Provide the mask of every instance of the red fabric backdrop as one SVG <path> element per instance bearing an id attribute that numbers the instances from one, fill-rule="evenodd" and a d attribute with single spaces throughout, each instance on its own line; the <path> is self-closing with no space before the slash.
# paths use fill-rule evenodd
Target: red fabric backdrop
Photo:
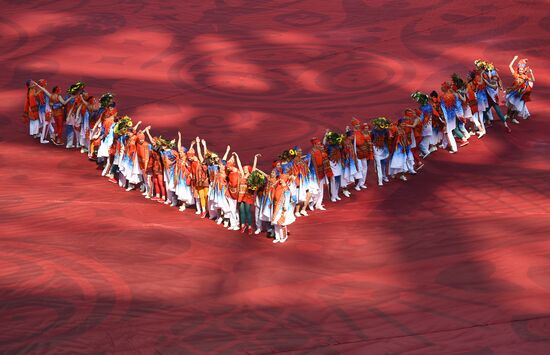
<path id="1" fill-rule="evenodd" d="M 547 1 L 321 1 L 297 0 L 83 1 L 3 1 L 0 19 L 1 107 L 0 136 L 0 349 L 7 353 L 143 352 L 168 354 L 201 352 L 398 353 L 545 354 L 550 346 L 550 219 L 548 109 L 550 22 Z M 64 89 L 77 80 L 83 80 L 92 94 L 114 91 L 121 111 L 152 125 L 153 132 L 173 135 L 180 129 L 186 140 L 201 134 L 218 152 L 229 143 L 247 162 L 259 151 L 265 167 L 278 152 L 297 143 L 307 148 L 310 136 L 347 125 L 352 115 L 365 119 L 385 115 L 394 117 L 411 104 L 410 92 L 435 88 L 454 71 L 465 74 L 477 57 L 494 61 L 509 85 L 508 61 L 516 54 L 529 57 L 536 76 L 531 119 L 505 134 L 500 124 L 453 156 L 441 151 L 428 159 L 425 170 L 407 183 L 395 182 L 379 189 L 370 175 L 368 190 L 294 223 L 289 241 L 283 245 L 222 230 L 219 226 L 149 201 L 106 182 L 82 154 L 32 141 L 21 121 L 25 80 L 45 78 Z"/>

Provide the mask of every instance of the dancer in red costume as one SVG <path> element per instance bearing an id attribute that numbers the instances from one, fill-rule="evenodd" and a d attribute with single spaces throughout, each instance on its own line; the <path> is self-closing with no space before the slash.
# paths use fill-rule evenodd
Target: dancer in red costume
<path id="1" fill-rule="evenodd" d="M 51 106 L 51 112 L 55 127 L 54 130 L 54 138 L 53 140 L 56 145 L 62 145 L 61 139 L 65 117 L 65 110 L 64 106 L 72 99 L 74 99 L 74 96 L 70 96 L 65 99 L 62 97 L 60 87 L 54 86 L 51 93 L 44 87 L 41 86 L 37 83 L 33 82 L 36 88 L 40 89 L 48 98 L 49 96 L 49 102 Z"/>
<path id="2" fill-rule="evenodd" d="M 526 104 L 527 102 L 531 101 L 530 96 L 535 80 L 533 72 L 527 65 L 527 59 L 522 59 L 518 61 L 516 69 L 513 67 L 515 62 L 518 58 L 517 54 L 510 63 L 509 68 L 513 76 L 514 80 L 513 86 L 507 90 L 506 98 L 506 102 L 508 109 L 508 116 L 512 119 L 512 123 L 519 124 L 518 117 L 522 117 L 524 119 L 529 119 L 530 114 Z"/>
<path id="3" fill-rule="evenodd" d="M 136 148 L 139 167 L 141 171 L 142 178 L 143 184 L 143 194 L 146 199 L 150 199 L 153 195 L 153 178 L 152 167 L 149 163 L 150 155 L 151 155 L 152 145 L 146 141 L 146 133 L 150 130 L 151 126 L 147 126 L 143 131 L 138 132 L 137 137 Z"/>
<path id="4" fill-rule="evenodd" d="M 318 190 L 312 197 L 312 203 L 316 210 L 324 210 L 323 201 L 325 186 L 328 186 L 329 182 L 333 175 L 327 150 L 319 138 L 313 137 L 311 140 L 312 148 L 310 152 L 312 165 L 315 172 L 318 185 Z"/>
<path id="5" fill-rule="evenodd" d="M 368 132 L 368 126 L 364 128 L 358 119 L 353 118 L 351 122 L 353 131 L 354 145 L 357 153 L 358 169 L 361 175 L 355 187 L 356 190 L 367 189 L 366 183 L 369 161 L 374 160 L 374 151 L 372 141 L 369 133 Z"/>
<path id="6" fill-rule="evenodd" d="M 166 201 L 166 188 L 164 180 L 164 170 L 161 153 L 160 152 L 163 147 L 163 141 L 161 137 L 157 137 L 153 138 L 148 129 L 145 132 L 147 136 L 153 147 L 150 152 L 150 158 L 148 164 L 152 165 L 151 166 L 153 180 L 155 196 L 151 200 L 163 203 Z"/>
<path id="7" fill-rule="evenodd" d="M 261 154 L 255 154 L 253 165 L 242 166 L 240 158 L 237 153 L 233 152 L 239 171 L 239 187 L 237 201 L 238 199 L 239 207 L 240 230 L 242 234 L 246 232 L 251 236 L 253 233 L 252 206 L 254 205 L 256 197 L 256 190 L 252 190 L 248 183 L 248 179 L 252 172 L 256 170 L 257 161 Z"/>
<path id="8" fill-rule="evenodd" d="M 208 206 L 207 205 L 209 188 L 208 169 L 207 165 L 205 164 L 200 145 L 200 138 L 197 136 L 195 141 L 197 149 L 197 156 L 191 147 L 188 155 L 191 161 L 191 170 L 193 178 L 193 186 L 195 190 L 195 197 L 197 208 L 197 214 L 199 214 L 201 218 L 206 218 Z"/>
<path id="9" fill-rule="evenodd" d="M 40 91 L 37 89 L 35 81 L 30 80 L 26 82 L 27 91 L 25 103 L 23 115 L 23 119 L 29 124 L 29 134 L 34 138 L 38 138 L 40 135 L 39 130 L 40 126 L 39 117 L 39 97 Z"/>
<path id="10" fill-rule="evenodd" d="M 274 227 L 275 238 L 273 243 L 284 243 L 288 239 L 287 226 L 294 222 L 295 218 L 291 201 L 291 193 L 288 185 L 290 177 L 285 174 L 281 174 L 279 177 L 273 193 L 273 212 L 271 222 Z"/>

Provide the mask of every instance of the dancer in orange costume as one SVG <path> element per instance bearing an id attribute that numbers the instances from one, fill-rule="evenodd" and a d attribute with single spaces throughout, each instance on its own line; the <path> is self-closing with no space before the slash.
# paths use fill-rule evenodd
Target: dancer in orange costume
<path id="1" fill-rule="evenodd" d="M 508 110 L 508 116 L 511 118 L 513 123 L 519 124 L 517 118 L 521 117 L 524 119 L 529 119 L 530 114 L 526 104 L 527 102 L 531 101 L 530 96 L 535 80 L 535 79 L 532 69 L 527 66 L 527 59 L 522 59 L 518 61 L 516 69 L 513 67 L 515 62 L 518 58 L 517 54 L 510 63 L 509 68 L 513 76 L 514 80 L 513 86 L 507 90 L 506 99 Z"/>
<path id="2" fill-rule="evenodd" d="M 39 130 L 40 126 L 39 117 L 39 96 L 40 92 L 37 90 L 36 83 L 31 80 L 26 82 L 27 91 L 24 109 L 23 116 L 24 120 L 29 123 L 29 134 L 34 138 L 38 138 L 40 135 Z"/>
<path id="3" fill-rule="evenodd" d="M 354 117 L 351 122 L 352 128 L 353 129 L 354 143 L 357 154 L 358 165 L 358 169 L 361 175 L 355 187 L 356 190 L 367 189 L 366 183 L 369 161 L 374 160 L 374 151 L 372 141 L 369 133 L 368 132 L 368 127 L 365 129 L 359 120 Z"/>
<path id="4" fill-rule="evenodd" d="M 53 123 L 55 126 L 53 130 L 55 138 L 53 140 L 56 145 L 62 145 L 61 139 L 65 117 L 65 105 L 72 99 L 74 99 L 74 96 L 69 96 L 65 100 L 61 94 L 61 90 L 58 86 L 54 86 L 51 93 L 44 87 L 43 87 L 37 83 L 34 83 L 36 88 L 40 89 L 49 99 L 49 103 L 51 106 L 51 115 L 53 119 Z"/>

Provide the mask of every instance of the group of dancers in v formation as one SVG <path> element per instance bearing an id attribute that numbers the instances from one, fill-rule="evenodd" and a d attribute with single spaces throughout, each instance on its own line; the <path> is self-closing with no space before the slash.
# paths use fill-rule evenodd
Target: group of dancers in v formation
<path id="1" fill-rule="evenodd" d="M 402 117 L 395 121 L 382 117 L 372 120 L 372 128 L 354 117 L 343 133 L 327 130 L 322 138 L 312 138 L 309 153 L 296 146 L 283 151 L 272 164 L 272 170 L 267 173 L 257 168 L 258 153 L 251 165 L 243 165 L 238 154 L 228 147 L 221 157 L 208 148 L 206 140 L 197 137 L 184 148 L 179 131 L 177 140 L 151 135 L 151 126 L 140 129 L 141 121 L 134 124 L 131 117 L 119 115 L 112 93 L 105 93 L 98 99 L 86 92 L 84 83 L 78 82 L 70 86 L 65 96 L 57 85 L 48 91 L 46 80 L 28 81 L 24 117 L 28 122 L 30 135 L 44 143 L 64 144 L 67 149 L 78 148 L 97 164 L 104 177 L 129 191 L 139 189 L 145 198 L 185 210 L 194 205 L 201 218 L 209 218 L 229 229 L 252 235 L 264 232 L 276 243 L 284 243 L 289 235 L 289 226 L 299 217 L 308 216 L 308 210 L 325 210 L 323 203 L 325 187 L 333 203 L 340 200 L 340 194 L 350 198 L 352 188 L 358 191 L 366 189 L 367 169 L 373 160 L 379 187 L 390 181 L 389 177 L 407 181 L 407 175 L 414 174 L 424 166 L 423 160 L 440 148 L 456 154 L 458 147 L 468 145 L 470 137 L 482 138 L 493 123 L 493 109 L 507 131 L 511 132 L 508 122 L 519 123 L 518 118 L 529 119 L 527 106 L 535 79 L 526 59 L 518 60 L 517 55 L 508 66 L 514 78 L 512 86 L 505 91 L 498 72 L 492 63 L 477 59 L 466 81 L 456 74 L 441 84 L 441 92 L 424 93 L 416 90 L 410 97 L 419 105 L 416 109 L 406 109 Z M 506 117 L 501 111 L 499 99 L 501 91 L 505 93 Z"/>

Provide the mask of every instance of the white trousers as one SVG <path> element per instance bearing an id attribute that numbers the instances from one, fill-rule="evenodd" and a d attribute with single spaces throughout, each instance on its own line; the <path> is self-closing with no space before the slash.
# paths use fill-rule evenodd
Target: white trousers
<path id="1" fill-rule="evenodd" d="M 324 191 L 325 187 L 327 184 L 327 179 L 326 177 L 324 178 L 318 182 L 319 188 L 315 194 L 312 194 L 310 201 L 310 205 L 312 205 L 316 208 L 318 208 L 322 207 L 323 200 L 324 196 Z"/>
<path id="2" fill-rule="evenodd" d="M 254 213 L 255 219 L 256 229 L 262 230 L 263 221 L 262 221 L 260 217 L 261 213 L 261 208 L 257 205 L 255 203 L 254 209 Z"/>
<path id="3" fill-rule="evenodd" d="M 383 178 L 386 177 L 386 168 L 387 160 L 385 159 L 376 159 L 375 157 L 376 168 L 377 172 L 378 180 L 379 185 L 383 183 Z"/>
<path id="4" fill-rule="evenodd" d="M 424 155 L 428 154 L 429 150 L 429 147 L 431 139 L 431 135 L 429 136 L 424 136 L 419 144 L 419 149 L 423 155 Z"/>
<path id="5" fill-rule="evenodd" d="M 231 227 L 235 227 L 239 225 L 239 218 L 237 208 L 237 200 L 228 197 L 228 209 L 224 211 L 224 217 L 229 219 L 230 225 Z"/>
<path id="6" fill-rule="evenodd" d="M 39 134 L 40 123 L 39 120 L 29 120 L 29 134 L 31 135 L 35 135 Z"/>
<path id="7" fill-rule="evenodd" d="M 286 227 L 276 224 L 275 223 L 274 228 L 275 240 L 281 241 L 282 240 L 286 237 L 285 228 Z"/>
<path id="8" fill-rule="evenodd" d="M 340 186 L 341 176 L 338 180 L 336 176 L 334 176 L 330 178 L 330 187 L 331 199 L 336 199 L 337 196 L 338 198 L 338 194 Z"/>
<path id="9" fill-rule="evenodd" d="M 457 151 L 458 148 L 457 145 L 456 141 L 452 132 L 453 131 L 449 129 L 449 125 L 447 125 L 446 128 L 446 136 L 449 144 L 450 144 L 452 152 L 453 151 Z"/>
<path id="10" fill-rule="evenodd" d="M 360 186 L 365 185 L 367 177 L 368 167 L 368 160 L 366 159 L 360 159 L 359 161 L 358 159 L 361 174 L 361 178 L 359 179 L 359 183 L 358 183 Z"/>

